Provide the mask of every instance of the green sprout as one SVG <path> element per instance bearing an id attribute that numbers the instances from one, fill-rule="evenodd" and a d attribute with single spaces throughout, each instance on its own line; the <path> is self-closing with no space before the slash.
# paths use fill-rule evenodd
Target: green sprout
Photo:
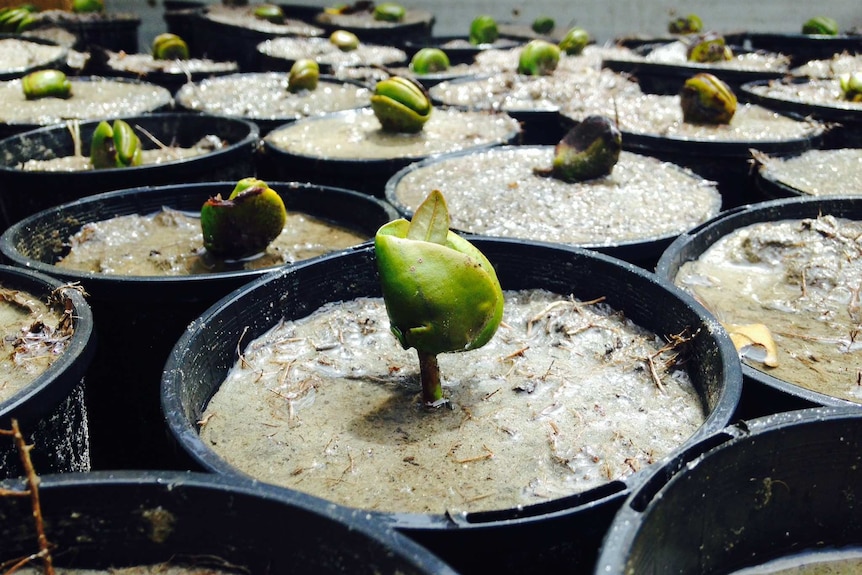
<path id="1" fill-rule="evenodd" d="M 116 168 L 138 166 L 142 161 L 141 148 L 141 141 L 127 122 L 119 119 L 114 121 L 112 126 L 108 121 L 101 121 L 94 130 L 91 142 L 90 155 L 91 163 L 95 169 Z"/>
<path id="2" fill-rule="evenodd" d="M 555 147 L 552 168 L 535 168 L 534 173 L 539 176 L 552 177 L 570 183 L 593 179 L 609 175 L 618 161 L 622 147 L 621 133 L 614 122 L 607 117 L 595 115 L 587 117 L 570 130 Z"/>
<path id="3" fill-rule="evenodd" d="M 469 42 L 474 45 L 486 44 L 490 44 L 494 42 L 498 39 L 499 35 L 498 27 L 496 22 L 491 16 L 485 15 L 480 15 L 474 19 L 471 23 L 469 34 Z"/>
<path id="4" fill-rule="evenodd" d="M 316 89 L 319 81 L 319 66 L 315 60 L 309 59 L 298 59 L 292 65 L 289 73 L 288 82 L 288 92 L 295 93 L 305 90 L 312 91 Z"/>
<path id="5" fill-rule="evenodd" d="M 802 33 L 809 35 L 818 35 L 835 36 L 839 34 L 839 29 L 837 21 L 829 17 L 823 16 L 818 16 L 810 19 L 805 22 L 802 27 Z"/>
<path id="6" fill-rule="evenodd" d="M 449 229 L 449 212 L 442 194 L 435 189 L 418 207 L 411 221 L 400 219 L 384 224 L 375 235 L 375 251 L 383 295 L 392 332 L 404 349 L 416 348 L 419 360 L 423 402 L 435 407 L 445 403 L 437 357 L 440 353 L 472 350 L 485 345 L 496 332 L 503 315 L 503 294 L 493 266 L 475 246 Z"/>
<path id="7" fill-rule="evenodd" d="M 589 43 L 590 39 L 589 33 L 584 28 L 575 27 L 570 29 L 559 43 L 559 48 L 568 55 L 576 56 L 582 53 L 585 48 Z"/>
<path id="8" fill-rule="evenodd" d="M 432 114 L 433 108 L 430 98 L 426 90 L 417 82 L 409 78 L 398 76 L 394 76 L 380 81 L 376 84 L 374 93 L 371 97 L 371 108 L 385 132 L 415 133 L 420 132 Z"/>
<path id="9" fill-rule="evenodd" d="M 26 99 L 33 100 L 51 97 L 52 98 L 66 99 L 72 96 L 72 86 L 65 73 L 59 70 L 53 69 L 43 69 L 28 74 L 21 79 L 22 90 Z"/>
<path id="10" fill-rule="evenodd" d="M 557 45 L 545 40 L 536 39 L 527 43 L 521 51 L 519 56 L 518 73 L 526 75 L 550 75 L 557 68 L 560 57 L 560 49 Z"/>
<path id="11" fill-rule="evenodd" d="M 680 92 L 680 100 L 684 122 L 695 124 L 729 124 L 735 114 L 737 106 L 737 97 L 726 83 L 712 74 L 706 73 L 700 73 L 687 79 Z"/>

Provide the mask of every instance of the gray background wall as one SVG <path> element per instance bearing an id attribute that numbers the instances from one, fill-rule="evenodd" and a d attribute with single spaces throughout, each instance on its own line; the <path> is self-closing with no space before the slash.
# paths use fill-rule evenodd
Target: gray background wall
<path id="1" fill-rule="evenodd" d="M 862 3 L 858 0 L 825 0 L 815 3 L 790 0 L 688 0 L 684 2 L 669 0 L 551 0 L 515 1 L 482 0 L 402 0 L 403 5 L 423 8 L 435 13 L 436 23 L 433 31 L 435 35 L 466 35 L 472 18 L 479 14 L 489 14 L 500 21 L 528 23 L 541 14 L 555 17 L 558 27 L 577 25 L 586 28 L 599 41 L 611 40 L 617 37 L 636 33 L 657 34 L 663 33 L 672 14 L 696 13 L 703 19 L 706 28 L 722 32 L 742 30 L 770 32 L 799 32 L 802 22 L 813 16 L 823 15 L 833 17 L 845 31 L 862 25 Z M 135 12 L 143 18 L 140 33 L 141 45 L 146 46 L 156 34 L 165 31 L 162 0 L 105 0 L 109 10 Z M 353 0 L 301 1 L 284 3 L 323 7 Z M 256 4 L 264 0 L 249 0 Z"/>

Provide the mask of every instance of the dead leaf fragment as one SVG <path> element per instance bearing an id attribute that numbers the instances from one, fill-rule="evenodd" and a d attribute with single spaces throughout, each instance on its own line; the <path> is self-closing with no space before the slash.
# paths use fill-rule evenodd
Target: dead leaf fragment
<path id="1" fill-rule="evenodd" d="M 749 357 L 757 360 L 769 367 L 778 367 L 777 346 L 768 327 L 763 324 L 721 324 L 727 330 L 734 345 L 741 356 Z M 758 348 L 766 354 L 755 358 L 746 354 L 753 347 Z"/>

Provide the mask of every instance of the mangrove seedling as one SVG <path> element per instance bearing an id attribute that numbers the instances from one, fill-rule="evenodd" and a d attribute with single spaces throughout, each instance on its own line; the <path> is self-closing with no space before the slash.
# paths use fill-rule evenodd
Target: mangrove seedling
<path id="1" fill-rule="evenodd" d="M 91 13 L 102 12 L 106 9 L 103 0 L 73 0 L 72 11 L 76 13 Z"/>
<path id="2" fill-rule="evenodd" d="M 411 60 L 410 66 L 414 73 L 419 74 L 427 74 L 445 71 L 450 67 L 450 61 L 447 54 L 441 49 L 432 47 L 425 47 L 416 52 Z"/>
<path id="3" fill-rule="evenodd" d="M 32 27 L 37 21 L 37 17 L 33 14 L 38 10 L 31 5 L 22 5 L 14 7 L 7 7 L 0 9 L 0 32 L 5 33 L 20 33 L 25 31 Z"/>
<path id="4" fill-rule="evenodd" d="M 540 16 L 535 19 L 531 25 L 531 29 L 538 34 L 548 34 L 552 32 L 555 27 L 555 21 L 553 18 L 546 16 Z"/>
<path id="5" fill-rule="evenodd" d="M 737 98 L 729 86 L 720 79 L 710 73 L 700 73 L 687 79 L 680 92 L 680 99 L 684 122 L 695 124 L 729 124 L 734 115 L 737 107 Z"/>
<path id="6" fill-rule="evenodd" d="M 312 91 L 316 89 L 319 79 L 319 66 L 315 60 L 309 59 L 299 59 L 294 62 L 290 69 L 288 81 L 288 90 L 293 93 L 305 90 Z"/>
<path id="7" fill-rule="evenodd" d="M 336 30 L 330 35 L 329 40 L 333 45 L 343 52 L 347 52 L 355 50 L 359 47 L 360 42 L 358 37 L 353 33 L 346 30 L 340 30 Z"/>
<path id="8" fill-rule="evenodd" d="M 473 45 L 490 44 L 496 41 L 500 35 L 496 21 L 490 15 L 479 15 L 471 23 L 469 31 L 469 42 Z"/>
<path id="9" fill-rule="evenodd" d="M 65 73 L 59 70 L 53 69 L 45 69 L 29 73 L 21 79 L 21 84 L 25 99 L 32 100 L 50 97 L 64 99 L 71 97 L 72 93 L 72 86 Z"/>
<path id="10" fill-rule="evenodd" d="M 693 34 L 698 33 L 702 30 L 703 24 L 701 18 L 695 14 L 689 14 L 686 16 L 678 17 L 671 19 L 668 25 L 668 31 L 673 34 Z"/>
<path id="11" fill-rule="evenodd" d="M 522 49 L 519 56 L 518 73 L 531 76 L 540 75 L 550 75 L 557 67 L 560 57 L 560 49 L 557 45 L 545 40 L 536 39 L 527 43 Z"/>
<path id="12" fill-rule="evenodd" d="M 687 48 L 687 57 L 688 61 L 699 63 L 708 63 L 724 61 L 730 61 L 733 57 L 733 53 L 730 47 L 726 45 L 725 38 L 721 35 L 714 32 L 707 32 L 694 38 Z"/>
<path id="13" fill-rule="evenodd" d="M 590 38 L 589 34 L 584 28 L 574 27 L 569 30 L 559 43 L 559 48 L 568 55 L 578 55 L 582 53 L 585 47 L 589 44 Z"/>
<path id="14" fill-rule="evenodd" d="M 171 33 L 163 33 L 156 36 L 153 41 L 151 49 L 153 58 L 157 60 L 185 60 L 189 59 L 189 49 L 187 43 L 178 35 Z"/>
<path id="15" fill-rule="evenodd" d="M 101 121 L 93 132 L 90 150 L 91 163 L 95 169 L 120 168 L 140 165 L 142 160 L 141 151 L 141 141 L 129 124 L 122 120 L 116 119 L 112 125 L 105 121 Z"/>
<path id="16" fill-rule="evenodd" d="M 255 18 L 276 24 L 283 24 L 285 18 L 283 10 L 280 6 L 273 4 L 266 3 L 256 6 L 253 12 Z"/>
<path id="17" fill-rule="evenodd" d="M 390 329 L 404 349 L 416 348 L 419 360 L 423 402 L 429 406 L 438 406 L 445 402 L 437 358 L 440 353 L 468 351 L 483 346 L 492 338 L 500 323 L 503 312 L 503 294 L 493 266 L 476 247 L 449 229 L 449 214 L 443 195 L 435 189 L 418 207 L 411 221 L 400 219 L 384 224 L 375 235 L 375 251 L 383 296 L 390 322 Z"/>
<path id="18" fill-rule="evenodd" d="M 838 78 L 843 99 L 853 102 L 862 102 L 862 72 L 854 72 L 848 73 L 840 74 Z"/>
<path id="19" fill-rule="evenodd" d="M 570 183 L 579 182 L 609 175 L 618 161 L 622 148 L 622 138 L 621 133 L 615 123 L 607 117 L 595 115 L 587 117 L 569 131 L 555 147 L 553 160 L 551 168 L 535 168 L 534 173 L 541 176 L 552 177 Z"/>
<path id="20" fill-rule="evenodd" d="M 261 252 L 283 231 L 287 217 L 285 206 L 280 196 L 264 181 L 250 177 L 239 181 L 227 199 L 223 199 L 220 194 L 210 198 L 203 205 L 201 211 L 201 225 L 204 247 L 212 254 L 222 258 L 238 259 L 252 256 Z"/>
<path id="21" fill-rule="evenodd" d="M 385 2 L 375 6 L 373 12 L 373 18 L 378 21 L 391 22 L 399 22 L 403 21 L 406 14 L 404 7 L 397 3 Z"/>
<path id="22" fill-rule="evenodd" d="M 430 98 L 427 92 L 417 81 L 401 76 L 393 76 L 380 81 L 376 84 L 374 93 L 371 97 L 371 108 L 385 132 L 418 133 L 430 117 L 433 110 Z"/>
<path id="23" fill-rule="evenodd" d="M 839 29 L 837 21 L 829 17 L 823 16 L 818 16 L 810 19 L 805 22 L 802 27 L 802 33 L 809 35 L 818 35 L 835 36 L 839 34 Z"/>

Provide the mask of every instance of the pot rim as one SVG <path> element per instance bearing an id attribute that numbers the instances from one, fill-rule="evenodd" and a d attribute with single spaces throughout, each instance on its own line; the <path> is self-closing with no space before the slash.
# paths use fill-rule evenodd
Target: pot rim
<path id="1" fill-rule="evenodd" d="M 36 36 L 29 36 L 18 34 L 4 33 L 0 35 L 0 40 L 9 39 L 55 47 L 60 49 L 58 56 L 50 60 L 44 62 L 17 68 L 11 68 L 0 70 L 0 81 L 4 81 L 22 77 L 33 71 L 49 68 L 59 67 L 63 65 L 68 57 L 69 49 L 54 41 L 49 39 Z"/>
<path id="2" fill-rule="evenodd" d="M 173 437 L 204 468 L 217 473 L 246 475 L 229 464 L 203 443 L 194 425 L 183 409 L 180 390 L 184 374 L 182 356 L 191 347 L 191 341 L 209 324 L 220 325 L 219 316 L 241 299 L 250 297 L 257 289 L 301 273 L 311 266 L 328 263 L 343 258 L 373 258 L 374 245 L 363 245 L 352 250 L 330 254 L 267 274 L 234 291 L 213 304 L 184 332 L 171 351 L 164 369 L 161 384 L 161 399 L 163 414 Z M 527 246 L 566 253 L 573 257 L 594 260 L 602 266 L 620 267 L 639 281 L 654 284 L 674 297 L 707 328 L 709 335 L 715 339 L 718 355 L 726 372 L 724 383 L 715 407 L 698 430 L 686 441 L 686 445 L 713 434 L 727 425 L 739 402 L 742 389 L 742 374 L 735 350 L 729 336 L 711 315 L 684 292 L 647 271 L 612 257 L 585 249 L 553 243 L 472 235 L 464 236 L 482 250 L 483 245 L 497 245 L 501 247 Z M 460 516 L 448 513 L 430 514 L 361 510 L 400 529 L 413 530 L 441 530 L 454 528 L 481 530 L 500 526 L 527 525 L 553 517 L 564 517 L 581 510 L 619 504 L 627 495 L 642 473 L 638 471 L 623 480 L 613 480 L 596 488 L 546 502 L 516 508 L 470 513 Z M 682 444 L 660 461 L 673 457 L 683 449 Z M 330 502 L 331 505 L 352 509 L 346 505 Z M 273 485 L 277 489 L 290 489 Z"/>

